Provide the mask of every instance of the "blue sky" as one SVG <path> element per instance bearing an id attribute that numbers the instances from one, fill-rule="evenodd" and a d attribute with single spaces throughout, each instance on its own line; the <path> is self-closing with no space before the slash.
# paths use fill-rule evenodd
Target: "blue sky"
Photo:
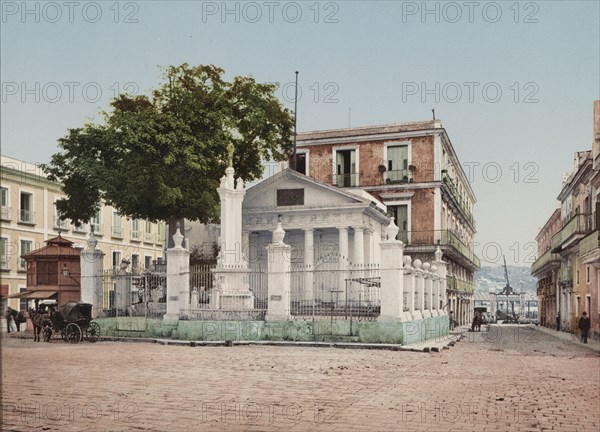
<path id="1" fill-rule="evenodd" d="M 503 252 L 509 264 L 530 265 L 535 253 L 531 246 L 536 233 L 557 206 L 563 172 L 572 170 L 574 152 L 592 148 L 592 100 L 600 98 L 600 1 L 478 2 L 366 2 L 165 2 L 75 2 L 72 7 L 60 2 L 27 2 L 1 1 L 1 132 L 2 154 L 35 163 L 46 162 L 57 149 L 56 142 L 69 129 L 94 120 L 116 92 L 127 90 L 143 94 L 160 82 L 160 66 L 176 64 L 213 64 L 223 67 L 229 75 L 253 75 L 257 80 L 282 83 L 277 95 L 292 109 L 294 71 L 300 71 L 299 131 L 430 119 L 432 107 L 443 123 L 462 162 L 473 166 L 472 186 L 479 200 L 474 209 L 478 228 L 476 252 L 486 262 L 500 265 Z M 286 99 L 282 88 L 290 89 Z"/>

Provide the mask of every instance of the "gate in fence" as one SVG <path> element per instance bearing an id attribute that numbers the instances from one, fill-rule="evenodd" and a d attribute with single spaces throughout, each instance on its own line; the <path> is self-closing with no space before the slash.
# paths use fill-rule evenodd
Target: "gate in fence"
<path id="1" fill-rule="evenodd" d="M 166 291 L 167 279 L 165 270 L 148 270 L 136 275 L 124 271 L 106 270 L 103 275 L 102 308 L 104 316 L 119 317 L 134 317 L 155 318 L 162 317 L 166 312 Z"/>
<path id="2" fill-rule="evenodd" d="M 333 257 L 320 262 L 313 266 L 293 264 L 291 271 L 291 314 L 297 319 L 321 316 L 332 317 L 339 319 L 370 320 L 376 320 L 380 313 L 380 273 L 378 265 L 370 264 L 352 265 Z"/>

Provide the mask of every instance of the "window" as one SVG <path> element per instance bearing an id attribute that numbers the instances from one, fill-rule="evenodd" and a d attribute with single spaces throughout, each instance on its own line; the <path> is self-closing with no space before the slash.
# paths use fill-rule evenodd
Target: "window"
<path id="1" fill-rule="evenodd" d="M 580 282 L 579 271 L 578 269 L 576 272 L 576 283 L 578 286 Z"/>
<path id="2" fill-rule="evenodd" d="M 90 227 L 91 231 L 95 234 L 99 234 L 101 230 L 100 210 L 98 210 L 94 216 L 90 219 Z"/>
<path id="3" fill-rule="evenodd" d="M 67 230 L 67 224 L 66 220 L 62 220 L 61 218 L 61 214 L 60 210 L 56 207 L 56 202 L 54 203 L 55 207 L 55 211 L 54 228 L 55 229 Z"/>
<path id="4" fill-rule="evenodd" d="M 589 284 L 590 282 L 590 266 L 588 265 L 586 265 L 586 283 Z"/>
<path id="5" fill-rule="evenodd" d="M 586 312 L 588 315 L 589 316 L 591 312 L 591 295 L 586 295 Z"/>
<path id="6" fill-rule="evenodd" d="M 132 254 L 131 259 L 131 265 L 133 274 L 139 274 L 140 268 L 139 269 L 140 264 L 139 255 L 137 254 Z"/>
<path id="7" fill-rule="evenodd" d="M 159 223 L 157 226 L 157 241 L 156 239 L 157 244 L 161 244 L 162 245 L 164 241 L 164 232 L 165 228 L 163 224 Z"/>
<path id="8" fill-rule="evenodd" d="M 335 184 L 340 187 L 350 187 L 358 185 L 358 179 L 356 150 L 353 149 L 349 150 L 335 150 L 336 155 L 335 159 L 336 163 L 335 180 Z"/>
<path id="9" fill-rule="evenodd" d="M 8 239 L 3 237 L 1 238 L 0 239 L 0 268 L 3 269 L 8 269 Z"/>
<path id="10" fill-rule="evenodd" d="M 0 218 L 5 220 L 10 219 L 9 209 L 8 204 L 8 189 L 3 187 L 1 188 L 0 189 Z"/>
<path id="11" fill-rule="evenodd" d="M 19 302 L 19 310 L 21 311 L 25 311 L 27 310 L 27 306 L 28 300 L 24 298 L 21 298 Z M 19 293 L 21 293 L 27 291 L 27 288 L 25 287 L 19 287 Z"/>
<path id="12" fill-rule="evenodd" d="M 31 193 L 21 192 L 20 197 L 20 222 L 29 223 L 33 223 L 33 196 Z"/>
<path id="13" fill-rule="evenodd" d="M 150 269 L 152 265 L 152 256 L 145 256 L 144 259 L 144 266 L 146 270 Z"/>
<path id="14" fill-rule="evenodd" d="M 412 173 L 409 169 L 409 149 L 408 145 L 387 146 L 387 156 L 385 178 L 387 183 L 407 182 L 412 181 Z"/>
<path id="15" fill-rule="evenodd" d="M 31 252 L 32 248 L 32 241 L 26 240 L 21 240 L 20 243 L 20 256 L 21 256 L 30 252 Z M 19 266 L 19 270 L 24 271 L 28 270 L 27 269 L 27 263 L 25 259 L 21 258 L 20 257 Z"/>
<path id="16" fill-rule="evenodd" d="M 392 205 L 388 207 L 388 212 L 390 217 L 394 217 L 394 222 L 400 229 L 397 235 L 396 239 L 408 244 L 408 205 Z"/>
<path id="17" fill-rule="evenodd" d="M 140 223 L 139 219 L 133 219 L 131 222 L 131 239 L 134 240 L 139 240 L 140 236 Z"/>
<path id="18" fill-rule="evenodd" d="M 145 226 L 144 241 L 147 242 L 152 242 L 152 223 L 148 221 L 145 222 Z"/>
<path id="19" fill-rule="evenodd" d="M 306 153 L 302 152 L 297 152 L 296 157 L 296 171 L 302 174 L 307 175 L 308 175 L 308 157 Z"/>
<path id="20" fill-rule="evenodd" d="M 112 236 L 115 237 L 121 237 L 122 235 L 121 217 L 119 213 L 117 211 L 113 211 L 112 220 Z"/>
<path id="21" fill-rule="evenodd" d="M 119 251 L 113 251 L 112 254 L 112 265 L 114 270 L 118 271 L 120 267 L 121 259 L 121 252 Z"/>

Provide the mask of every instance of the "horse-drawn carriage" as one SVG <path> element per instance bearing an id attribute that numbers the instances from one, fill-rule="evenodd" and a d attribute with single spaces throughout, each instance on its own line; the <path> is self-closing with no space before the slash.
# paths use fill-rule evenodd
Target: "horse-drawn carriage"
<path id="1" fill-rule="evenodd" d="M 43 337 L 45 341 L 50 342 L 53 332 L 60 332 L 63 340 L 73 343 L 78 343 L 85 338 L 90 342 L 96 342 L 100 334 L 100 328 L 98 324 L 92 320 L 92 305 L 88 303 L 76 302 L 69 302 L 55 310 L 51 311 L 47 320 L 43 326 Z"/>

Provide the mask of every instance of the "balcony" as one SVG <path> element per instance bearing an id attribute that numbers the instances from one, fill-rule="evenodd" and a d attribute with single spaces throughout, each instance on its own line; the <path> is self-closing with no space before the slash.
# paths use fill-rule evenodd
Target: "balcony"
<path id="1" fill-rule="evenodd" d="M 147 243 L 151 243 L 153 242 L 152 237 L 152 233 L 150 233 L 146 232 L 144 236 L 144 242 Z"/>
<path id="2" fill-rule="evenodd" d="M 131 240 L 135 241 L 139 241 L 140 239 L 140 231 L 136 230 L 132 231 L 131 232 Z"/>
<path id="3" fill-rule="evenodd" d="M 456 276 L 449 276 L 447 279 L 447 289 L 459 291 L 469 293 L 473 293 L 475 289 L 475 285 L 471 282 L 466 281 L 458 279 Z"/>
<path id="4" fill-rule="evenodd" d="M 112 230 L 111 233 L 112 237 L 118 238 L 122 238 L 122 227 L 120 226 L 112 226 Z"/>
<path id="5" fill-rule="evenodd" d="M 558 278 L 558 282 L 561 283 L 570 283 L 572 286 L 573 279 L 573 275 L 572 268 L 570 267 L 563 267 L 559 269 Z"/>
<path id="6" fill-rule="evenodd" d="M 0 219 L 8 221 L 11 220 L 12 213 L 11 211 L 11 207 L 8 207 L 4 206 L 0 208 Z"/>
<path id="7" fill-rule="evenodd" d="M 561 230 L 554 235 L 551 239 L 551 248 L 554 253 L 558 252 L 562 249 L 591 231 L 592 227 L 592 222 L 591 215 L 587 214 L 576 214 L 563 226 Z"/>
<path id="8" fill-rule="evenodd" d="M 473 227 L 474 228 L 476 227 L 475 220 L 471 212 L 468 207 L 467 203 L 460 195 L 453 179 L 446 174 L 443 176 L 443 181 L 447 187 L 450 192 L 451 196 L 453 197 L 461 211 L 462 211 L 466 218 Z"/>
<path id="9" fill-rule="evenodd" d="M 34 222 L 34 218 L 35 214 L 33 211 L 24 209 L 20 209 L 19 218 L 19 222 L 22 223 L 29 224 L 33 224 Z"/>
<path id="10" fill-rule="evenodd" d="M 410 170 L 393 170 L 389 171 L 384 171 L 384 180 L 385 184 L 392 184 L 413 183 L 413 172 Z"/>
<path id="11" fill-rule="evenodd" d="M 555 264 L 558 269 L 560 262 L 560 255 L 556 253 L 552 253 L 551 250 L 548 250 L 533 263 L 531 267 L 531 274 L 534 275 L 542 268 L 549 264 Z"/>
<path id="12" fill-rule="evenodd" d="M 579 256 L 583 256 L 594 251 L 600 250 L 600 231 L 597 230 L 592 232 L 587 236 L 582 239 L 579 244 Z"/>
<path id="13" fill-rule="evenodd" d="M 346 173 L 342 174 L 338 174 L 334 176 L 335 185 L 339 187 L 355 187 L 359 185 L 359 173 Z"/>
<path id="14" fill-rule="evenodd" d="M 474 266 L 478 268 L 481 267 L 479 258 L 474 253 L 472 249 L 468 246 L 453 232 L 449 230 L 429 230 L 427 231 L 411 231 L 409 236 L 406 236 L 411 240 L 406 242 L 408 247 L 417 246 L 429 246 L 433 248 L 438 245 L 448 247 L 457 254 L 465 258 Z"/>

